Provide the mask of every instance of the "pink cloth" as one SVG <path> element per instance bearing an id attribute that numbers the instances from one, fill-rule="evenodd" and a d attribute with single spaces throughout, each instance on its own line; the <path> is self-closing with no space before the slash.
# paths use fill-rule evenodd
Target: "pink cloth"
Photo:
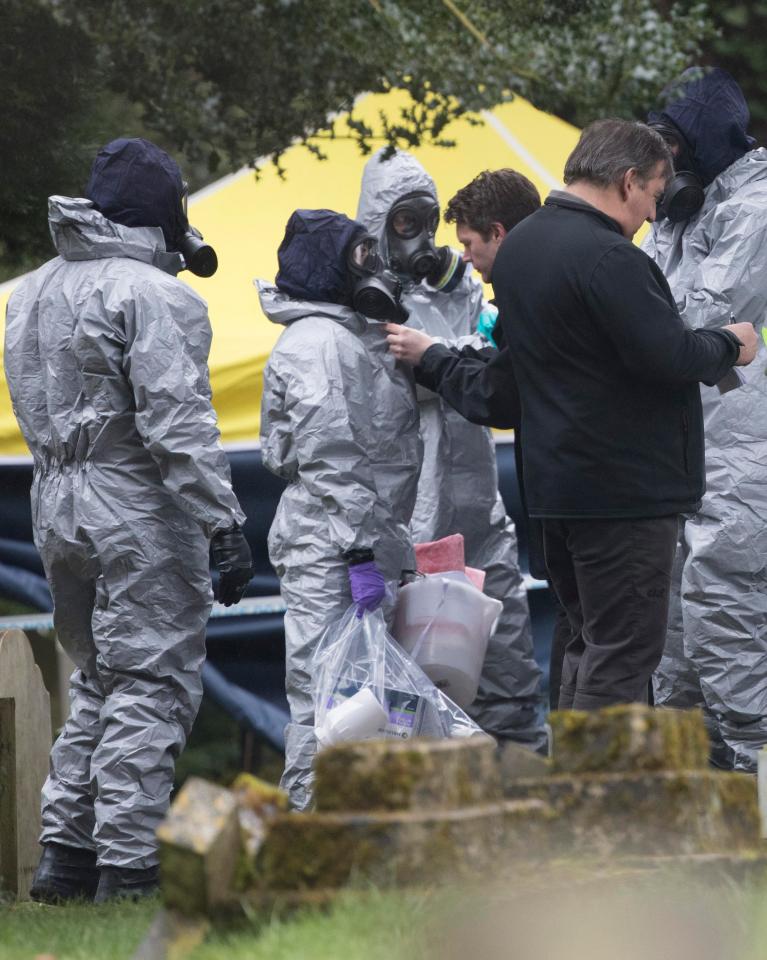
<path id="1" fill-rule="evenodd" d="M 467 567 L 465 563 L 464 536 L 460 534 L 454 534 L 436 541 L 414 545 L 417 565 L 417 571 L 423 574 L 435 574 L 451 571 L 463 571 L 472 584 L 482 591 L 484 586 L 485 572 L 475 568 Z"/>
<path id="2" fill-rule="evenodd" d="M 465 569 L 464 537 L 460 534 L 454 534 L 437 541 L 418 544 L 414 545 L 418 572 L 428 574 Z"/>
<path id="3" fill-rule="evenodd" d="M 483 591 L 484 583 L 486 575 L 485 571 L 479 569 L 466 566 L 465 568 L 465 573 L 469 580 L 481 591 Z"/>

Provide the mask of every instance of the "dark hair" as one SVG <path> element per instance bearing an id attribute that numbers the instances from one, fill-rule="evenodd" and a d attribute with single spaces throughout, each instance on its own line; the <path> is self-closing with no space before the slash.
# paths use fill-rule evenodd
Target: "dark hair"
<path id="1" fill-rule="evenodd" d="M 540 207 L 541 203 L 539 192 L 531 181 L 519 172 L 509 168 L 492 171 L 486 170 L 457 192 L 448 203 L 443 217 L 447 223 L 464 223 L 487 240 L 492 232 L 492 223 L 501 223 L 508 232 L 526 217 Z"/>
<path id="2" fill-rule="evenodd" d="M 581 179 L 603 187 L 618 184 L 629 169 L 635 169 L 642 183 L 648 180 L 659 163 L 663 163 L 668 177 L 673 169 L 673 158 L 669 147 L 659 133 L 643 123 L 618 119 L 604 119 L 593 122 L 584 129 L 576 146 L 566 161 L 564 172 L 564 184 L 570 184 Z"/>

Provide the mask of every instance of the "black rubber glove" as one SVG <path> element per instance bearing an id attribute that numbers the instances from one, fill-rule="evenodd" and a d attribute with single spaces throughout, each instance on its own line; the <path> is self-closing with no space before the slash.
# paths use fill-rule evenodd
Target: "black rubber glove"
<path id="1" fill-rule="evenodd" d="M 226 606 L 238 604 L 253 574 L 253 565 L 251 552 L 243 533 L 237 526 L 229 530 L 220 532 L 214 535 L 211 541 L 211 547 L 214 565 L 219 573 L 217 600 Z"/>

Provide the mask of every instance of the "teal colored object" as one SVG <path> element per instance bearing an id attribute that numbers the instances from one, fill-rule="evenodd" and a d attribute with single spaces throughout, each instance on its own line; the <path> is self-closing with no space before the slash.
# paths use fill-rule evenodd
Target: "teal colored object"
<path id="1" fill-rule="evenodd" d="M 497 349 L 497 344 L 494 338 L 494 332 L 498 316 L 498 310 L 493 304 L 487 303 L 484 306 L 480 314 L 477 325 L 477 332 L 483 336 L 491 345 Z"/>

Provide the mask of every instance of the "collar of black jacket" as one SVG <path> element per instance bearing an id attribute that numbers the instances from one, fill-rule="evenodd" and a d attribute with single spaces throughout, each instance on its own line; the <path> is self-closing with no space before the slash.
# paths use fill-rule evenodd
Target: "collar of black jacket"
<path id="1" fill-rule="evenodd" d="M 584 212 L 588 213 L 597 217 L 613 230 L 621 234 L 623 232 L 618 222 L 613 219 L 593 205 L 582 199 L 566 191 L 560 190 L 552 190 L 549 194 L 545 201 L 545 205 L 550 206 L 557 206 Z"/>

